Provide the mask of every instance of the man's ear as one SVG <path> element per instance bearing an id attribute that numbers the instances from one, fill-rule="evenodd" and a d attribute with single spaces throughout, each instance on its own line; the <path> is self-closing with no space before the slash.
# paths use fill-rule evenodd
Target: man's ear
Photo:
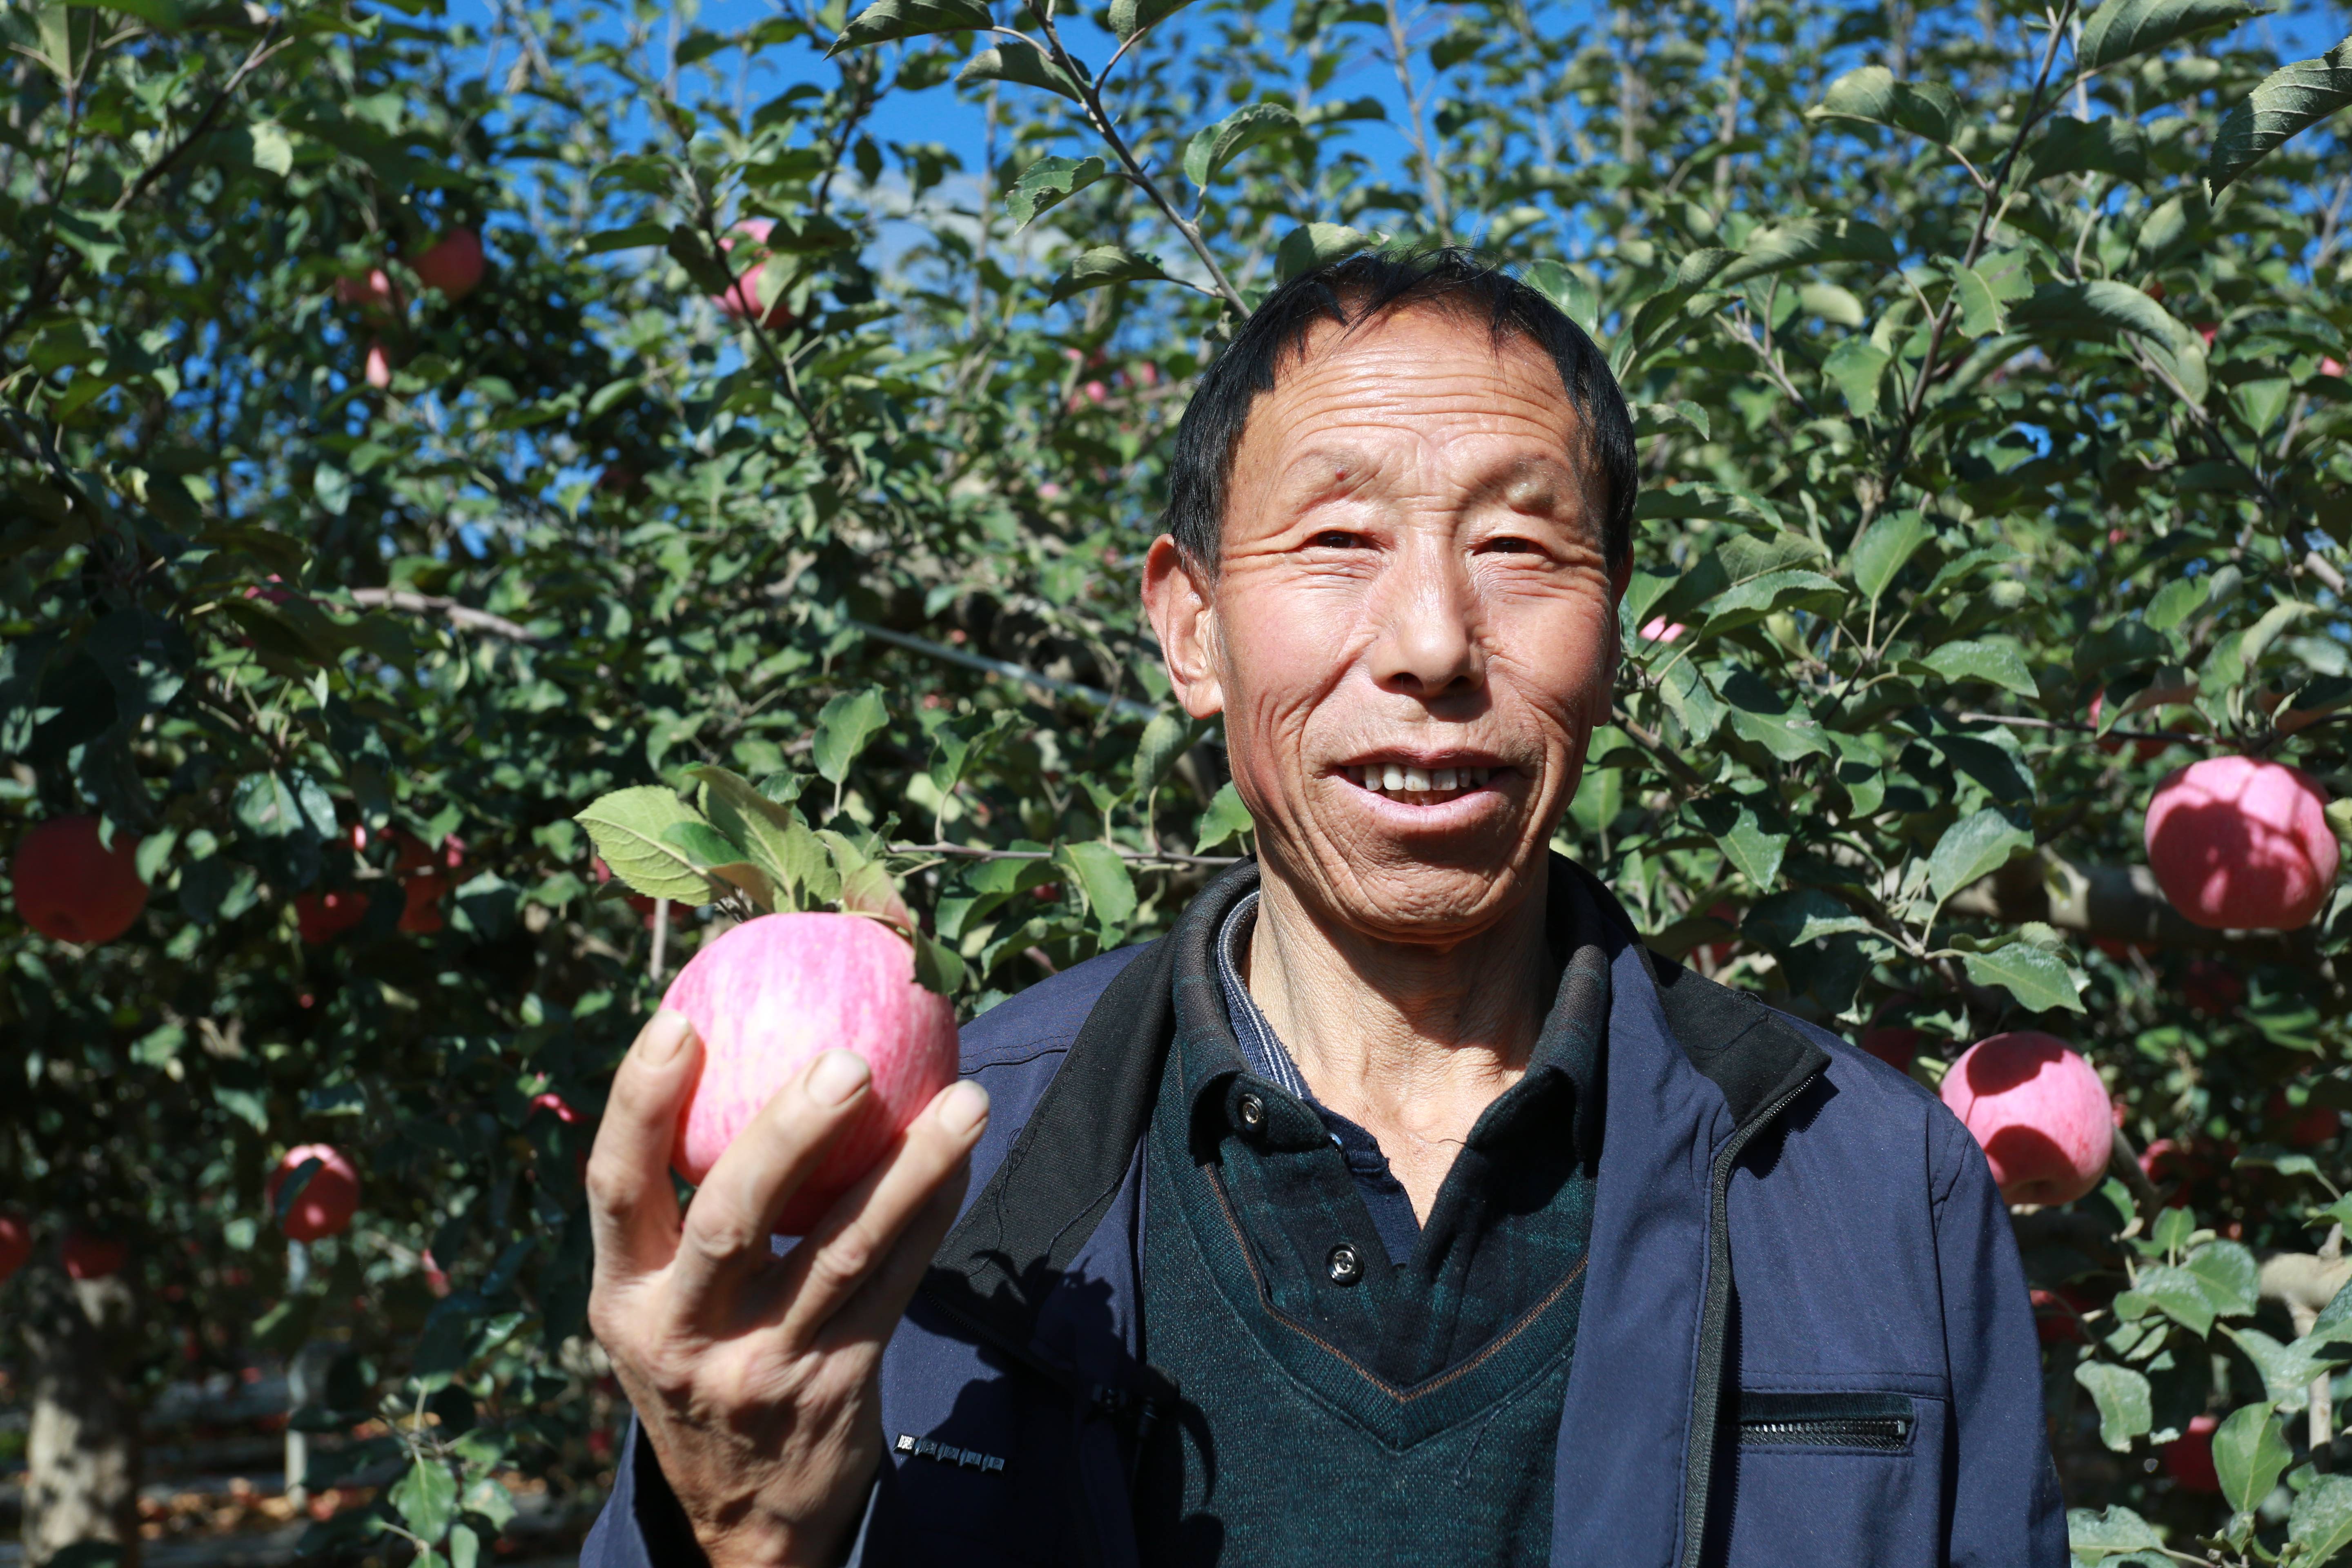
<path id="1" fill-rule="evenodd" d="M 1221 712 L 1223 706 L 1222 686 L 1216 669 L 1213 602 L 1171 535 L 1162 534 L 1150 546 L 1144 566 L 1143 600 L 1160 646 L 1164 665 L 1177 699 L 1189 716 L 1200 721 Z"/>

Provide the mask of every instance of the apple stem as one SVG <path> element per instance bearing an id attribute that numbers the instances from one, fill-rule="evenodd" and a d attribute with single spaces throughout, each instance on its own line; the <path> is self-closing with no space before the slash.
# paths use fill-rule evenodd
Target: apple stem
<path id="1" fill-rule="evenodd" d="M 664 973 L 670 904 L 670 900 L 666 898 L 656 900 L 655 913 L 649 970 L 650 977 L 658 984 Z"/>

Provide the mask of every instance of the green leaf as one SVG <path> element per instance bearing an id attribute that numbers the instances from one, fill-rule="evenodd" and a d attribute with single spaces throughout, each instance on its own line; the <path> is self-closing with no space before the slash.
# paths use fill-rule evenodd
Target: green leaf
<path id="1" fill-rule="evenodd" d="M 963 984 L 967 970 L 962 958 L 955 951 L 918 930 L 912 933 L 915 954 L 914 973 L 918 984 L 942 995 L 952 997 Z"/>
<path id="2" fill-rule="evenodd" d="M 2252 1253 L 2240 1242 L 2217 1240 L 2200 1247 L 2186 1258 L 2184 1268 L 2198 1279 L 2217 1315 L 2225 1317 L 2250 1316 L 2258 1306 L 2258 1266 Z"/>
<path id="3" fill-rule="evenodd" d="M 1263 101 L 1243 107 L 1218 122 L 1198 132 L 1189 142 L 1181 164 L 1188 180 L 1204 190 L 1215 174 L 1241 153 L 1262 142 L 1296 132 L 1299 128 L 1296 116 L 1286 106 Z"/>
<path id="4" fill-rule="evenodd" d="M 1037 47 L 1024 40 L 1008 39 L 978 52 L 961 69 L 955 80 L 960 87 L 992 81 L 1004 81 L 1047 89 L 1076 102 L 1084 102 L 1077 87 L 1058 64 Z"/>
<path id="5" fill-rule="evenodd" d="M 2294 1498 L 2288 1519 L 2288 1542 L 2302 1547 L 2305 1554 L 2296 1559 L 2299 1568 L 2319 1568 L 2352 1542 L 2352 1477 L 2329 1474 L 2315 1477 L 2308 1487 Z"/>
<path id="6" fill-rule="evenodd" d="M 1880 934 L 1869 921 L 1856 915 L 1826 890 L 1798 887 L 1759 900 L 1750 909 L 1742 923 L 1742 933 L 1781 953 L 1827 937 L 1843 934 Z"/>
<path id="7" fill-rule="evenodd" d="M 1759 229 L 1729 264 L 1713 277 L 1709 286 L 1719 289 L 1797 267 L 1832 262 L 1862 261 L 1894 267 L 1898 259 L 1891 237 L 1876 226 L 1858 217 L 1832 219 L 1805 219 Z"/>
<path id="8" fill-rule="evenodd" d="M 2292 1460 L 2292 1454 L 2270 1406 L 2258 1402 L 2242 1406 L 2219 1424 L 2212 1436 L 2212 1456 L 2224 1497 L 2238 1512 L 2250 1512 L 2270 1495 Z"/>
<path id="9" fill-rule="evenodd" d="M 1157 714 L 1146 727 L 1137 749 L 1132 775 L 1132 792 L 1139 798 L 1150 795 L 1205 730 L 1181 713 L 1171 710 Z"/>
<path id="10" fill-rule="evenodd" d="M 2266 8 L 2240 0 L 2104 0 L 2092 14 L 2082 33 L 2077 50 L 2077 64 L 2084 71 L 2096 71 L 2201 32 L 2265 14 Z"/>
<path id="11" fill-rule="evenodd" d="M 1867 66 L 1847 73 L 1832 83 L 1820 104 L 1806 112 L 1809 119 L 1852 119 L 1895 127 L 1941 145 L 1951 142 L 1958 113 L 1958 100 L 1951 89 L 1937 83 L 1909 83 L 1897 80 L 1885 67 Z"/>
<path id="12" fill-rule="evenodd" d="M 1121 857 L 1109 846 L 1096 840 L 1062 844 L 1055 852 L 1055 861 L 1072 872 L 1086 899 L 1087 905 L 1107 943 L 1110 933 L 1122 929 L 1133 915 L 1138 902 L 1130 873 Z"/>
<path id="13" fill-rule="evenodd" d="M 1222 785 L 1201 817 L 1194 854 L 1204 854 L 1235 837 L 1254 831 L 1254 824 L 1234 785 L 1228 782 Z"/>
<path id="14" fill-rule="evenodd" d="M 1091 247 L 1081 254 L 1052 287 L 1048 302 L 1058 302 L 1086 289 L 1129 281 L 1163 279 L 1168 277 L 1153 258 L 1113 246 Z"/>
<path id="15" fill-rule="evenodd" d="M 2189 617 L 2205 601 L 2210 586 L 2210 578 L 2200 577 L 2176 577 L 2162 585 L 2143 612 L 2142 622 L 2151 629 L 2159 632 L 2169 632 Z"/>
<path id="16" fill-rule="evenodd" d="M 439 1542 L 456 1518 L 457 1492 L 457 1479 L 446 1463 L 420 1457 L 413 1461 L 407 1474 L 393 1487 L 389 1500 L 413 1532 L 427 1542 Z"/>
<path id="17" fill-rule="evenodd" d="M 1298 226 L 1282 240 L 1276 251 L 1276 277 L 1285 281 L 1374 245 L 1376 237 L 1348 226 L 1318 222 Z"/>
<path id="18" fill-rule="evenodd" d="M 2259 1329 L 2225 1328 L 2225 1331 L 2263 1374 L 2267 1396 L 2273 1406 L 2296 1412 L 2307 1408 L 2311 1386 L 2316 1378 L 2352 1359 L 2352 1347 L 2341 1347 L 2315 1334 L 2284 1345 Z"/>
<path id="19" fill-rule="evenodd" d="M 2018 942 L 1992 951 L 1962 953 L 1963 964 L 1969 980 L 1979 985 L 2005 988 L 2026 1010 L 2038 1012 L 2059 1008 L 2075 1012 L 2084 1011 L 2074 980 L 2074 971 L 2057 955 L 2031 942 Z"/>
<path id="20" fill-rule="evenodd" d="M 871 686 L 835 696 L 820 712 L 811 749 L 811 760 L 820 776 L 837 786 L 844 784 L 856 759 L 889 721 L 881 689 Z"/>
<path id="21" fill-rule="evenodd" d="M 1952 825 L 1943 834 L 1928 860 L 1929 886 L 1939 904 L 2032 847 L 2032 834 L 2000 809 L 1983 808 Z"/>
<path id="22" fill-rule="evenodd" d="M 1954 292 L 1961 310 L 1962 332 L 1974 339 L 2000 335 L 2008 330 L 2004 300 L 1983 274 L 1975 268 L 1956 266 L 1953 271 Z"/>
<path id="23" fill-rule="evenodd" d="M 2112 1451 L 2127 1452 L 2132 1441 L 2148 1433 L 2153 1420 L 2151 1392 L 2147 1379 L 2136 1370 L 2100 1361 L 2084 1361 L 2074 1368 L 2075 1381 L 2091 1394 L 2101 1416 L 2101 1439 Z"/>
<path id="24" fill-rule="evenodd" d="M 176 32 L 185 28 L 187 19 L 184 8 L 174 0 L 102 0 L 103 8 L 120 11 L 136 17 L 163 31 Z M 67 4 L 77 6 L 98 6 L 101 0 L 66 0 Z"/>
<path id="25" fill-rule="evenodd" d="M 2111 340 L 2126 333 L 2138 339 L 2193 398 L 2201 401 L 2209 381 L 2201 337 L 2189 329 L 2142 291 L 2115 279 L 2101 279 L 2080 282 L 2053 281 L 2042 285 L 2011 307 L 2009 315 L 2011 329 L 2050 339 Z"/>
<path id="26" fill-rule="evenodd" d="M 1748 798 L 1715 796 L 1691 802 L 1691 814 L 1717 840 L 1727 858 L 1759 892 L 1774 885 L 1790 837 L 1786 822 L 1768 805 L 1763 809 L 1772 818 L 1769 824 L 1759 813 L 1758 801 Z"/>
<path id="27" fill-rule="evenodd" d="M 2174 1321 L 2200 1338 L 2210 1332 L 2217 1314 L 2199 1278 L 2184 1268 L 2157 1264 L 2142 1268 L 2133 1288 Z"/>
<path id="28" fill-rule="evenodd" d="M 2316 1340 L 2323 1338 L 2352 1339 L 2352 1284 L 2348 1284 L 2336 1294 L 2318 1314 L 2308 1337 Z"/>
<path id="29" fill-rule="evenodd" d="M 1591 337 L 1598 337 L 1600 314 L 1598 296 L 1591 284 L 1580 273 L 1558 261 L 1545 259 L 1529 266 L 1523 280 L 1546 297 Z M 1702 435 L 1707 433 L 1702 424 Z"/>
<path id="30" fill-rule="evenodd" d="M 667 787 L 647 785 L 621 790 L 602 796 L 576 816 L 614 876 L 643 895 L 699 905 L 712 897 L 709 881 L 696 869 L 689 857 L 666 837 L 669 827 L 702 819 Z"/>
<path id="31" fill-rule="evenodd" d="M 2138 184 L 2147 174 L 2146 135 L 2135 121 L 2112 117 L 2087 121 L 2063 115 L 2053 118 L 2032 150 L 2029 179 L 2039 180 L 2076 174 L 2103 173 Z"/>
<path id="32" fill-rule="evenodd" d="M 258 121 L 247 126 L 252 161 L 257 167 L 283 177 L 291 173 L 294 158 L 294 147 L 290 136 L 281 126 L 267 121 Z M 120 0 L 112 0 L 115 5 L 120 5 Z"/>
<path id="33" fill-rule="evenodd" d="M 986 30 L 992 23 L 989 8 L 978 0 L 877 0 L 851 19 L 827 52 L 829 57 L 846 49 L 907 37 L 949 33 Z"/>
<path id="34" fill-rule="evenodd" d="M 1856 335 L 1843 339 L 1823 360 L 1822 372 L 1835 385 L 1854 415 L 1864 419 L 1875 417 L 1879 410 L 1880 384 L 1893 356 L 1864 336 Z"/>
<path id="35" fill-rule="evenodd" d="M 1980 680 L 2027 697 L 2038 696 L 2038 687 L 2022 657 L 2014 647 L 2002 644 L 1973 640 L 1962 640 L 1937 647 L 1916 662 L 1949 681 Z"/>
<path id="36" fill-rule="evenodd" d="M 1004 197 L 1004 205 L 1019 228 L 1027 226 L 1036 216 L 1104 177 L 1109 170 L 1101 157 L 1076 159 L 1057 156 L 1044 158 L 1022 173 Z"/>
<path id="37" fill-rule="evenodd" d="M 1875 604 L 1918 548 L 1934 536 L 1935 530 L 1916 510 L 1890 514 L 1877 520 L 1856 540 L 1849 554 L 1848 567 L 1855 584 L 1870 604 Z"/>
<path id="38" fill-rule="evenodd" d="M 688 769 L 688 776 L 700 783 L 699 805 L 715 829 L 745 850 L 751 863 L 765 872 L 774 892 L 771 909 L 803 909 L 799 893 L 814 883 L 827 887 L 826 898 L 831 896 L 829 879 L 824 877 L 824 847 L 792 808 L 770 800 L 742 778 L 723 768 L 706 765 Z"/>
<path id="39" fill-rule="evenodd" d="M 2229 110 L 2215 134 L 2204 174 L 2209 191 L 2216 195 L 2251 165 L 2293 136 L 2352 104 L 2352 37 L 2348 37 L 2321 58 L 2291 63 L 2265 78 L 2245 100 Z"/>
<path id="40" fill-rule="evenodd" d="M 2094 1561 L 2107 1556 L 2144 1551 L 2161 1551 L 2163 1542 L 2149 1524 L 2133 1510 L 2120 1504 L 2111 1506 L 2102 1514 L 2084 1510 L 2070 1510 L 2067 1521 L 2070 1552 L 2076 1557 Z"/>
<path id="41" fill-rule="evenodd" d="M 1109 27 L 1114 36 L 1123 44 L 1137 33 L 1181 9 L 1189 0 L 1112 0 L 1108 17 Z"/>

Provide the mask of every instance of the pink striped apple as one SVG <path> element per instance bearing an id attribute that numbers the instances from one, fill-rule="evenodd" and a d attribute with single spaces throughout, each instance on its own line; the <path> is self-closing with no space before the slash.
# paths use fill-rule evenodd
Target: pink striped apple
<path id="1" fill-rule="evenodd" d="M 672 983 L 663 1005 L 685 1014 L 704 1046 L 699 1079 L 679 1122 L 672 1163 L 688 1182 L 700 1184 L 729 1145 L 813 1057 L 836 1047 L 856 1051 L 871 1067 L 872 1085 L 862 1111 L 833 1145 L 824 1164 L 793 1196 L 775 1226 L 779 1235 L 804 1235 L 881 1157 L 893 1141 L 957 1075 L 957 1029 L 949 1000 L 916 984 L 910 943 L 889 926 L 863 915 L 786 913 L 764 916 L 739 925 L 703 947 Z"/>
<path id="2" fill-rule="evenodd" d="M 2091 1064 L 2052 1035 L 2029 1030 L 2000 1034 L 1976 1043 L 1953 1063 L 1941 1082 L 1941 1098 L 1981 1144 L 2002 1197 L 2011 1204 L 2063 1205 L 2095 1188 L 2108 1165 L 2115 1127 L 2108 1092 Z"/>

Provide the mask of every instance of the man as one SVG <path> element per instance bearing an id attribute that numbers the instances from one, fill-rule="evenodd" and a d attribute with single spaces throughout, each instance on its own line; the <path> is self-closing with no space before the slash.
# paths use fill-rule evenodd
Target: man
<path id="1" fill-rule="evenodd" d="M 963 1030 L 963 1081 L 939 1096 L 891 1159 L 783 1258 L 771 1256 L 770 1221 L 868 1089 L 862 1062 L 831 1052 L 778 1096 L 678 1215 L 667 1162 L 698 1049 L 676 1016 L 657 1016 L 620 1070 L 589 1172 L 599 1247 L 592 1318 L 639 1416 L 587 1563 L 1042 1563 L 2060 1564 L 2063 1523 L 2044 1440 L 2037 1346 L 2013 1240 L 1979 1150 L 1930 1094 L 1845 1043 L 1649 954 L 1606 889 L 1547 847 L 1612 700 L 1636 478 L 1623 401 L 1590 341 L 1537 293 L 1454 252 L 1346 260 L 1270 296 L 1204 378 L 1178 432 L 1168 524 L 1145 565 L 1144 595 L 1178 699 L 1196 718 L 1220 714 L 1258 857 L 1212 882 L 1160 942 L 1098 957 L 1001 1005 Z"/>

